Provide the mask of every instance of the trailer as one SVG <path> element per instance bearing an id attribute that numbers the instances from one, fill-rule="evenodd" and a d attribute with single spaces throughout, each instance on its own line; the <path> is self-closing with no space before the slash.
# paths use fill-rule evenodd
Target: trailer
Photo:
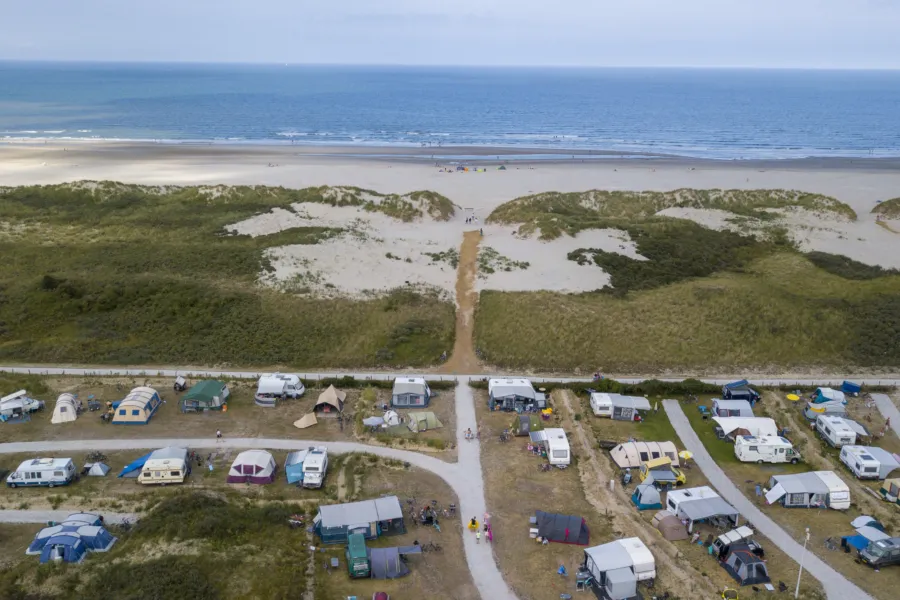
<path id="1" fill-rule="evenodd" d="M 843 418 L 831 415 L 820 415 L 816 420 L 816 430 L 827 443 L 833 447 L 838 448 L 847 445 L 855 444 L 857 438 L 857 434 L 855 430 L 847 424 Z"/>
<path id="2" fill-rule="evenodd" d="M 841 448 L 840 459 L 858 479 L 864 479 L 884 480 L 895 470 L 900 468 L 900 461 L 893 455 L 882 448 L 852 445 L 846 445 Z"/>

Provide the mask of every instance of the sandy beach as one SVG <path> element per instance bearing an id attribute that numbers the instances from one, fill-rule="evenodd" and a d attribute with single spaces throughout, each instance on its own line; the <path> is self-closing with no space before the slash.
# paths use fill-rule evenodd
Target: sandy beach
<path id="1" fill-rule="evenodd" d="M 268 250 L 275 272 L 265 277 L 263 283 L 359 297 L 405 284 L 424 285 L 452 294 L 456 271 L 447 260 L 435 260 L 432 255 L 457 250 L 465 230 L 483 229 L 482 250 L 493 248 L 494 272 L 480 274 L 477 289 L 581 291 L 598 289 L 609 283 L 604 271 L 565 260 L 569 251 L 579 248 L 600 248 L 640 259 L 626 232 L 613 230 L 592 231 L 550 242 L 516 236 L 515 228 L 483 223 L 495 207 L 514 198 L 544 191 L 575 192 L 590 190 L 666 191 L 681 188 L 712 189 L 792 189 L 832 196 L 851 206 L 859 216 L 856 221 L 795 211 L 777 216 L 801 248 L 843 254 L 866 264 L 900 268 L 900 234 L 900 222 L 878 224 L 871 212 L 877 202 L 900 195 L 900 160 L 824 159 L 776 161 L 719 161 L 640 156 L 613 158 L 597 153 L 595 157 L 572 159 L 568 151 L 484 148 L 405 148 L 278 146 L 175 145 L 101 142 L 46 143 L 0 143 L 0 185 L 10 186 L 92 180 L 106 180 L 155 185 L 244 184 L 301 188 L 313 186 L 355 186 L 383 193 L 403 194 L 426 189 L 443 194 L 460 207 L 454 220 L 402 223 L 386 216 L 349 207 L 306 205 L 258 216 L 230 227 L 233 232 L 264 236 L 291 227 L 316 225 L 349 228 L 348 232 L 316 246 L 285 246 Z M 707 227 L 743 232 L 720 211 L 665 209 L 666 216 L 691 219 Z M 461 163 L 479 171 L 457 172 L 455 166 Z"/>

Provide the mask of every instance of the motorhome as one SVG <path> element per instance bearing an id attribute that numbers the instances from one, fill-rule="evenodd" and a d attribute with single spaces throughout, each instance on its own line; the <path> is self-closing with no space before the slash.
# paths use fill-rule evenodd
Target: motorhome
<path id="1" fill-rule="evenodd" d="M 301 397 L 305 392 L 305 387 L 298 375 L 290 374 L 273 373 L 275 374 L 265 374 L 260 377 L 254 399 L 257 405 L 269 407 L 274 407 L 277 401 L 289 398 L 295 399 Z"/>
<path id="2" fill-rule="evenodd" d="M 801 458 L 800 454 L 794 450 L 792 443 L 783 437 L 779 436 L 736 436 L 734 450 L 736 457 L 743 462 L 772 463 L 784 463 L 797 464 Z"/>
<path id="3" fill-rule="evenodd" d="M 163 458 L 159 459 L 148 459 L 142 468 L 138 483 L 146 485 L 162 485 L 183 483 L 187 475 L 190 474 L 190 465 L 186 460 L 179 458 Z"/>
<path id="4" fill-rule="evenodd" d="M 7 485 L 11 488 L 30 486 L 42 486 L 52 487 L 70 484 L 76 474 L 76 467 L 71 458 L 39 458 L 27 460 L 21 463 L 17 469 L 7 477 Z"/>
<path id="5" fill-rule="evenodd" d="M 328 455 L 325 447 L 310 448 L 303 462 L 303 475 L 302 484 L 304 488 L 322 488 L 328 467 Z"/>
<path id="6" fill-rule="evenodd" d="M 852 445 L 846 445 L 841 448 L 840 459 L 859 479 L 867 479 L 882 480 L 887 478 L 892 472 L 900 467 L 900 463 L 893 455 L 882 448 Z"/>
<path id="7" fill-rule="evenodd" d="M 816 430 L 827 443 L 833 447 L 837 448 L 847 445 L 855 444 L 857 435 L 855 430 L 848 425 L 843 418 L 832 415 L 822 414 L 816 420 Z"/>

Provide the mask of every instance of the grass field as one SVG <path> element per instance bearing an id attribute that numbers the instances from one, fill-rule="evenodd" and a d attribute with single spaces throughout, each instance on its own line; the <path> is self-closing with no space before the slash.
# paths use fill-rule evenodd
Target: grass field
<path id="1" fill-rule="evenodd" d="M 302 529 L 288 528 L 287 516 L 296 513 L 315 514 L 317 501 L 299 504 L 292 498 L 260 497 L 235 489 L 145 490 L 147 497 L 160 496 L 154 506 L 130 532 L 114 531 L 120 539 L 110 553 L 93 555 L 81 566 L 39 566 L 36 557 L 24 557 L 24 549 L 41 526 L 0 526 L 0 559 L 6 567 L 0 575 L 0 597 L 11 600 L 60 600 L 72 598 L 120 599 L 181 598 L 188 600 L 236 599 L 241 598 L 292 599 L 302 597 L 339 598 L 354 594 L 365 599 L 378 589 L 406 597 L 428 597 L 431 590 L 440 589 L 449 597 L 470 600 L 478 597 L 464 561 L 459 521 L 444 520 L 441 532 L 408 524 L 407 534 L 379 539 L 369 545 L 380 546 L 408 545 L 416 538 L 423 544 L 434 540 L 444 548 L 441 553 L 430 553 L 409 559 L 410 576 L 393 581 L 349 580 L 341 544 L 310 551 L 317 540 Z M 401 497 L 437 498 L 443 506 L 458 500 L 437 476 L 369 456 L 350 455 L 339 457 L 347 462 L 346 480 L 355 482 L 337 491 L 340 499 L 320 493 L 316 496 L 325 504 L 397 493 Z M 323 565 L 333 556 L 341 562 L 337 571 L 326 571 Z"/>
<path id="2" fill-rule="evenodd" d="M 258 187 L 149 187 L 85 181 L 70 185 L 0 188 L 0 251 L 6 259 L 0 265 L 0 361 L 57 363 L 172 364 L 267 366 L 398 366 L 430 364 L 453 345 L 454 306 L 433 295 L 399 290 L 385 298 L 359 301 L 310 298 L 261 288 L 257 283 L 260 274 L 270 268 L 264 256 L 265 248 L 288 244 L 314 244 L 336 233 L 334 229 L 296 228 L 259 238 L 226 234 L 224 227 L 256 214 L 302 201 L 358 206 L 409 221 L 427 213 L 438 219 L 450 218 L 456 209 L 448 199 L 428 191 L 402 196 L 386 196 L 353 188 L 313 188 L 301 190 Z"/>

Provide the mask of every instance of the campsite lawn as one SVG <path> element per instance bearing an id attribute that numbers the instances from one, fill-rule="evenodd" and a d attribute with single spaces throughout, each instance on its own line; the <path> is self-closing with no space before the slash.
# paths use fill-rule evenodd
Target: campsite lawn
<path id="1" fill-rule="evenodd" d="M 733 454 L 733 446 L 716 438 L 713 430 L 714 424 L 701 418 L 693 402 L 683 407 L 696 433 L 712 456 L 742 493 L 797 540 L 802 541 L 806 527 L 810 528 L 809 550 L 827 562 L 861 587 L 878 598 L 894 597 L 892 591 L 900 585 L 900 571 L 885 569 L 876 575 L 870 570 L 854 562 L 854 553 L 845 554 L 842 550 L 830 551 L 825 548 L 825 540 L 831 536 L 839 542 L 841 536 L 854 533 L 849 523 L 855 517 L 865 514 L 874 516 L 884 523 L 889 533 L 900 532 L 900 512 L 896 507 L 872 498 L 864 488 L 878 488 L 877 484 L 860 482 L 839 462 L 837 451 L 826 444 L 810 430 L 802 415 L 802 403 L 791 403 L 784 399 L 785 392 L 766 391 L 754 410 L 756 416 L 768 416 L 774 418 L 779 428 L 788 427 L 792 430 L 789 436 L 804 458 L 798 466 L 760 464 L 739 462 Z M 810 470 L 833 470 L 851 487 L 851 508 L 846 511 L 823 509 L 784 508 L 780 504 L 768 505 L 763 497 L 756 497 L 756 484 L 765 488 L 771 475 L 782 473 L 803 472 Z M 710 405 L 709 399 L 701 397 L 700 402 Z M 769 557 L 770 566 L 776 562 Z"/>
<path id="2" fill-rule="evenodd" d="M 0 424 L 0 433 L 5 441 L 130 438 L 206 438 L 214 447 L 215 431 L 220 430 L 225 438 L 262 437 L 295 439 L 342 440 L 401 447 L 433 453 L 440 458 L 455 461 L 455 406 L 453 389 L 440 389 L 427 410 L 433 412 L 443 424 L 443 428 L 415 434 L 404 428 L 392 435 L 374 434 L 361 426 L 361 419 L 372 414 L 381 415 L 380 405 L 390 402 L 390 390 L 379 388 L 347 388 L 343 419 L 319 413 L 317 425 L 301 430 L 292 424 L 312 409 L 322 389 L 310 386 L 301 399 L 282 402 L 273 408 L 258 407 L 252 398 L 258 384 L 252 380 L 229 380 L 230 395 L 227 412 L 181 413 L 178 402 L 182 394 L 173 391 L 171 379 L 155 377 L 138 378 L 44 377 L 0 374 L 0 390 L 25 388 L 37 398 L 45 401 L 46 410 L 34 414 L 30 422 L 16 424 Z M 75 393 L 85 404 L 91 395 L 103 405 L 122 399 L 132 388 L 147 384 L 159 391 L 164 403 L 147 425 L 135 426 L 110 425 L 101 421 L 99 412 L 85 412 L 74 422 L 56 425 L 50 422 L 56 397 L 63 392 Z M 402 418 L 409 410 L 397 410 Z"/>
<path id="3" fill-rule="evenodd" d="M 41 600 L 91 597 L 100 600 L 145 597 L 150 588 L 161 598 L 183 597 L 198 600 L 258 598 L 296 599 L 306 592 L 314 598 L 342 598 L 353 593 L 365 599 L 377 590 L 385 590 L 400 597 L 429 598 L 437 590 L 458 600 L 475 600 L 479 597 L 470 577 L 462 549 L 461 525 L 457 519 L 443 519 L 441 531 L 407 523 L 408 533 L 372 542 L 379 546 L 408 545 L 417 539 L 423 544 L 433 540 L 442 546 L 442 551 L 409 558 L 410 576 L 396 581 L 349 580 L 342 545 L 327 546 L 311 553 L 308 547 L 317 545 L 316 539 L 303 529 L 288 528 L 287 515 L 304 512 L 309 520 L 319 505 L 397 494 L 404 506 L 406 497 L 437 499 L 443 507 L 458 500 L 438 476 L 370 455 L 352 454 L 335 457 L 334 472 L 343 471 L 344 476 L 332 478 L 330 490 L 309 492 L 315 499 L 301 504 L 286 496 L 250 493 L 241 486 L 155 488 L 160 496 L 129 533 L 113 529 L 120 539 L 110 553 L 93 555 L 78 569 L 39 566 L 36 557 L 24 557 L 24 549 L 41 526 L 37 524 L 17 526 L 0 525 L 0 562 L 9 560 L 8 568 L 0 572 L 0 598 L 24 598 L 24 591 L 41 587 Z M 327 572 L 323 564 L 333 556 L 341 563 L 336 571 Z M 271 490 L 277 486 L 252 486 L 259 490 Z"/>
<path id="4" fill-rule="evenodd" d="M 589 528 L 591 546 L 613 540 L 613 531 L 607 518 L 597 513 L 587 500 L 582 488 L 576 463 L 564 470 L 554 468 L 547 472 L 539 471 L 538 466 L 546 461 L 526 451 L 527 437 L 515 437 L 504 443 L 499 442 L 499 435 L 513 420 L 515 414 L 488 410 L 486 391 L 475 389 L 474 394 L 480 431 L 481 457 L 487 505 L 494 533 L 494 551 L 505 579 L 521 600 L 540 600 L 574 592 L 574 573 L 583 559 L 583 547 L 556 543 L 543 546 L 529 538 L 529 520 L 537 510 L 584 517 Z M 571 574 L 568 578 L 561 578 L 555 571 L 564 564 Z"/>

